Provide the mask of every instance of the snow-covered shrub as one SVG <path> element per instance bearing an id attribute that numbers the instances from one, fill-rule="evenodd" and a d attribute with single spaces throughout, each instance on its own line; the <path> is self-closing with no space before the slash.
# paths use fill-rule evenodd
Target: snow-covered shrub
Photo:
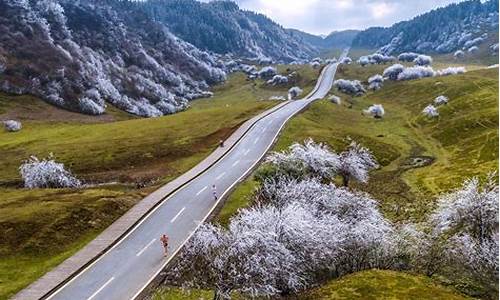
<path id="1" fill-rule="evenodd" d="M 335 95 L 333 95 L 328 98 L 332 103 L 339 105 L 341 104 L 341 98 Z"/>
<path id="2" fill-rule="evenodd" d="M 22 125 L 21 122 L 13 120 L 8 120 L 3 122 L 4 124 L 5 130 L 9 132 L 16 132 L 21 130 L 22 129 Z"/>
<path id="3" fill-rule="evenodd" d="M 339 158 L 337 154 L 332 151 L 327 145 L 315 143 L 312 139 L 308 139 L 303 144 L 295 143 L 290 146 L 288 151 L 278 152 L 274 152 L 269 155 L 266 162 L 270 163 L 275 167 L 277 176 L 285 176 L 295 178 L 317 177 L 327 180 L 333 178 L 339 165 Z"/>
<path id="4" fill-rule="evenodd" d="M 321 64 L 319 62 L 315 61 L 314 61 L 310 63 L 311 67 L 313 67 L 313 69 L 317 69 L 320 68 Z"/>
<path id="5" fill-rule="evenodd" d="M 326 64 L 336 63 L 337 61 L 338 60 L 334 57 L 331 58 L 326 60 L 325 61 Z"/>
<path id="6" fill-rule="evenodd" d="M 430 104 L 423 109 L 422 113 L 426 116 L 431 118 L 438 117 L 439 115 L 439 113 L 437 109 L 434 105 Z"/>
<path id="7" fill-rule="evenodd" d="M 408 62 L 412 62 L 420 55 L 417 53 L 410 52 L 406 52 L 404 53 L 400 53 L 402 54 L 398 55 L 398 59 L 399 61 Z"/>
<path id="8" fill-rule="evenodd" d="M 426 77 L 431 77 L 435 76 L 435 73 L 432 67 L 424 66 L 416 66 L 414 67 L 404 68 L 404 70 L 397 76 L 397 80 L 411 80 L 418 79 Z"/>
<path id="9" fill-rule="evenodd" d="M 371 64 L 371 62 L 369 58 L 367 57 L 369 56 L 363 56 L 358 59 L 358 63 L 362 66 L 365 66 Z"/>
<path id="10" fill-rule="evenodd" d="M 423 55 L 418 55 L 413 62 L 418 66 L 428 66 L 432 64 L 432 60 L 433 61 L 431 56 Z"/>
<path id="11" fill-rule="evenodd" d="M 300 96 L 303 92 L 304 91 L 300 88 L 296 86 L 291 88 L 290 88 L 288 92 L 288 99 L 291 100 L 295 99 Z"/>
<path id="12" fill-rule="evenodd" d="M 368 174 L 370 170 L 378 168 L 379 166 L 376 160 L 371 151 L 367 148 L 362 146 L 354 141 L 353 140 L 346 151 L 340 153 L 340 165 L 337 167 L 337 171 L 340 176 L 342 176 L 344 186 L 348 186 L 351 179 L 354 179 L 363 183 L 366 183 L 368 180 Z"/>
<path id="13" fill-rule="evenodd" d="M 370 64 L 383 64 L 394 61 L 395 59 L 394 57 L 385 55 L 380 53 L 376 53 L 369 55 L 360 57 L 358 61 L 358 63 L 362 65 L 363 66 Z"/>
<path id="14" fill-rule="evenodd" d="M 398 79 L 398 75 L 406 68 L 403 65 L 399 64 L 395 64 L 387 68 L 383 71 L 383 77 L 386 77 L 392 80 L 396 80 Z"/>
<path id="15" fill-rule="evenodd" d="M 465 67 L 447 67 L 449 68 L 442 69 L 437 71 L 436 74 L 438 76 L 444 76 L 462 74 L 466 72 L 466 71 Z"/>
<path id="16" fill-rule="evenodd" d="M 477 46 L 473 46 L 469 48 L 468 48 L 467 52 L 470 53 L 476 53 L 480 50 L 479 49 Z"/>
<path id="17" fill-rule="evenodd" d="M 473 46 L 476 46 L 483 42 L 485 40 L 481 37 L 477 37 L 477 38 L 470 40 L 464 43 L 464 48 L 469 48 Z"/>
<path id="18" fill-rule="evenodd" d="M 55 162 L 53 157 L 51 154 L 48 158 L 40 160 L 36 157 L 32 156 L 19 167 L 20 173 L 25 187 L 30 189 L 39 188 L 72 188 L 81 186 L 81 182 L 68 171 L 65 169 L 64 164 Z"/>
<path id="19" fill-rule="evenodd" d="M 274 85 L 274 86 L 278 85 L 287 84 L 289 81 L 288 77 L 281 75 L 275 75 L 272 79 L 268 80 L 267 83 L 269 85 Z"/>
<path id="20" fill-rule="evenodd" d="M 321 64 L 323 63 L 323 59 L 322 59 L 319 57 L 315 57 L 315 58 L 310 61 L 313 62 L 317 62 Z"/>
<path id="21" fill-rule="evenodd" d="M 382 105 L 380 104 L 376 104 L 372 105 L 364 112 L 374 117 L 375 118 L 381 118 L 385 115 L 385 111 Z"/>
<path id="22" fill-rule="evenodd" d="M 441 96 L 436 97 L 434 101 L 435 104 L 438 105 L 443 105 L 448 103 L 449 99 L 449 98 L 443 95 L 439 95 Z"/>
<path id="23" fill-rule="evenodd" d="M 490 45 L 490 47 L 489 48 L 493 55 L 498 55 L 499 49 L 499 43 L 497 43 Z M 1 74 L 1 70 L 0 72 Z"/>
<path id="24" fill-rule="evenodd" d="M 351 95 L 355 95 L 358 96 L 363 94 L 367 92 L 366 91 L 363 86 L 359 80 L 351 80 L 339 79 L 334 81 L 333 86 L 337 88 L 340 91 Z"/>
<path id="25" fill-rule="evenodd" d="M 352 63 L 352 59 L 349 57 L 345 57 L 343 58 L 338 62 L 341 64 L 350 64 Z"/>
<path id="26" fill-rule="evenodd" d="M 377 74 L 373 76 L 372 76 L 368 79 L 369 87 L 369 89 L 373 90 L 377 90 L 381 88 L 383 83 L 384 79 L 382 76 L 382 75 Z"/>
<path id="27" fill-rule="evenodd" d="M 277 70 L 275 67 L 269 66 L 265 66 L 267 67 L 263 67 L 258 73 L 258 76 L 261 78 L 266 79 L 274 77 L 276 74 L 277 76 Z"/>
<path id="28" fill-rule="evenodd" d="M 104 113 L 105 111 L 105 107 L 106 107 L 104 103 L 101 105 L 95 102 L 91 99 L 87 97 L 83 97 L 79 99 L 79 102 L 80 110 L 84 113 L 92 115 L 100 115 Z"/>
<path id="29" fill-rule="evenodd" d="M 241 70 L 248 75 L 252 74 L 256 74 L 257 73 L 257 69 L 256 66 L 252 65 L 242 65 Z"/>
<path id="30" fill-rule="evenodd" d="M 454 58 L 457 59 L 463 58 L 465 55 L 465 53 L 461 50 L 457 50 L 454 54 Z"/>

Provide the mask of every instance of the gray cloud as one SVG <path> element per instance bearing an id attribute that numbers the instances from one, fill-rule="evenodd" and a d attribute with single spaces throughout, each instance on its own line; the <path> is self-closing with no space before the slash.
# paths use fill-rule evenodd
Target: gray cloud
<path id="1" fill-rule="evenodd" d="M 286 27 L 295 28 L 317 34 L 327 34 L 334 30 L 353 29 L 362 29 L 373 26 L 389 26 L 399 21 L 406 20 L 435 8 L 456 2 L 460 2 L 462 0 L 236 0 L 241 8 L 259 12 L 265 14 L 272 19 Z"/>

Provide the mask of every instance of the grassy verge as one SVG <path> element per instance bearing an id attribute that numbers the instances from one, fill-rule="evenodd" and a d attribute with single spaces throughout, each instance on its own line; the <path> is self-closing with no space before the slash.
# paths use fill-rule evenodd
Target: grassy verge
<path id="1" fill-rule="evenodd" d="M 245 75 L 238 73 L 232 75 L 227 82 L 214 88 L 215 97 L 193 101 L 189 110 L 173 115 L 151 119 L 138 118 L 110 107 L 107 114 L 99 117 L 86 116 L 58 109 L 30 96 L 13 96 L 0 94 L 0 120 L 15 118 L 22 121 L 23 129 L 15 134 L 0 130 L 0 251 L 0 299 L 6 299 L 36 279 L 73 254 L 154 189 L 180 175 L 198 163 L 216 147 L 219 140 L 228 137 L 243 122 L 278 103 L 266 100 L 273 95 L 286 95 L 288 87 L 268 87 L 262 80 L 248 81 Z M 70 189 L 52 190 L 48 189 L 30 190 L 23 189 L 18 170 L 19 165 L 31 155 L 45 157 L 53 152 L 57 160 L 64 163 L 80 178 L 89 183 L 108 183 L 74 191 Z M 312 89 L 319 71 L 306 66 L 294 66 L 289 69 L 298 72 L 297 83 L 306 89 Z"/>

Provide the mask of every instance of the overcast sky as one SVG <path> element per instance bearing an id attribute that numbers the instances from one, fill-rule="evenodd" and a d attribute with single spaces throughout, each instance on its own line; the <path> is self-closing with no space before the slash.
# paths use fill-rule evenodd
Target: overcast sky
<path id="1" fill-rule="evenodd" d="M 258 12 L 263 13 L 275 21 L 288 28 L 294 28 L 316 34 L 327 34 L 335 30 L 352 29 L 362 29 L 373 26 L 389 26 L 396 22 L 409 19 L 417 15 L 438 7 L 444 6 L 450 3 L 457 2 L 461 0 L 235 0 L 241 8 Z"/>

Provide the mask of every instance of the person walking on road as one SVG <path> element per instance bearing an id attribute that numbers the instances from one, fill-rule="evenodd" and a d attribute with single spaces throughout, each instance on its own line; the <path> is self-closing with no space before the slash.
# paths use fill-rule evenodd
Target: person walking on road
<path id="1" fill-rule="evenodd" d="M 222 149 L 224 146 L 224 141 L 221 139 L 219 142 L 219 145 Z"/>
<path id="2" fill-rule="evenodd" d="M 215 201 L 218 200 L 218 196 L 217 191 L 215 184 L 212 186 L 212 190 L 213 196 Z"/>
<path id="3" fill-rule="evenodd" d="M 163 234 L 160 239 L 161 242 L 164 249 L 164 256 L 166 257 L 168 254 L 169 239 L 167 235 L 165 234 Z"/>

